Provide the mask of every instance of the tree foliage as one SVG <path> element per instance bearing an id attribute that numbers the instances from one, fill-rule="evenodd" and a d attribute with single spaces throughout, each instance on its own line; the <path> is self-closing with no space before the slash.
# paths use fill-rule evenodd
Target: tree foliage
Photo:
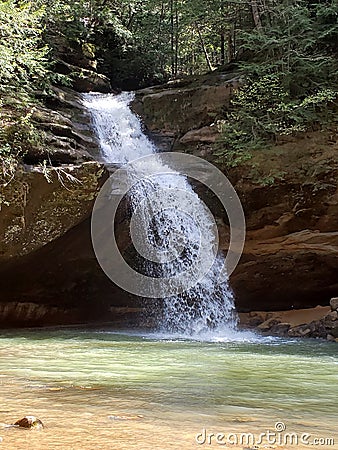
<path id="1" fill-rule="evenodd" d="M 48 85 L 50 77 L 48 55 L 48 47 L 42 40 L 44 10 L 35 6 L 32 2 L 24 1 L 7 0 L 0 2 L 0 185 L 0 205 L 5 202 L 2 191 L 13 178 L 16 172 L 18 162 L 28 149 L 39 145 L 41 141 L 41 135 L 31 119 L 35 92 L 43 90 Z"/>
<path id="2" fill-rule="evenodd" d="M 179 77 L 203 73 L 223 66 L 234 61 L 242 80 L 241 87 L 235 94 L 230 107 L 217 123 L 223 134 L 218 151 L 219 158 L 234 161 L 241 159 L 243 150 L 274 140 L 279 134 L 288 134 L 321 125 L 334 119 L 332 113 L 337 96 L 338 62 L 338 5 L 336 0 L 111 0 L 38 0 L 34 2 L 15 0 L 2 0 L 0 6 L 0 91 L 30 93 L 37 91 L 54 79 L 47 64 L 62 59 L 69 63 L 93 69 L 105 74 L 111 79 L 113 86 L 125 89 L 133 89 Z"/>
<path id="3" fill-rule="evenodd" d="M 47 62 L 47 55 L 48 49 L 41 39 L 43 29 L 41 20 L 44 13 L 42 9 L 36 9 L 31 2 L 20 2 L 12 0 L 0 1 L 0 91 L 8 90 L 26 92 L 31 92 L 39 88 L 44 84 L 46 75 L 48 71 Z"/>
<path id="4" fill-rule="evenodd" d="M 217 153 L 219 160 L 231 166 L 239 163 L 258 145 L 265 145 L 280 136 L 322 126 L 335 120 L 336 116 L 336 104 L 338 96 L 338 61 L 337 57 L 338 39 L 338 4 L 334 1 L 322 1 L 284 0 L 280 2 L 269 0 L 259 10 L 259 23 L 250 30 L 240 30 L 241 54 L 239 65 L 243 78 L 242 87 L 235 93 L 230 109 L 218 123 L 222 136 Z"/>
<path id="5" fill-rule="evenodd" d="M 97 69 L 108 75 L 115 84 L 126 88 L 143 86 L 184 75 L 204 73 L 225 63 L 235 57 L 235 23 L 251 26 L 250 9 L 246 0 L 231 1 L 223 0 L 129 0 L 80 0 L 71 2 L 67 0 L 38 0 L 45 8 L 46 39 L 54 48 L 56 55 L 60 53 L 60 47 L 65 46 L 62 40 L 68 43 L 69 54 L 72 55 L 72 48 L 98 61 Z"/>

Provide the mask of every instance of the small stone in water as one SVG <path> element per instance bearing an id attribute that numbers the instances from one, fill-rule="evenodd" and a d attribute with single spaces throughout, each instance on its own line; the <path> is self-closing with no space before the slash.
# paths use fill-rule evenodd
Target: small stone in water
<path id="1" fill-rule="evenodd" d="M 42 421 L 34 416 L 26 416 L 18 421 L 13 425 L 23 428 L 33 429 L 32 428 L 36 429 L 40 429 L 44 428 Z"/>

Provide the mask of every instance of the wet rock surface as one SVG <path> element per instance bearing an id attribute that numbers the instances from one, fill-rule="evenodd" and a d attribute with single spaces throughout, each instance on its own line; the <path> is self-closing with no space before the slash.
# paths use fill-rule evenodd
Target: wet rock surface
<path id="1" fill-rule="evenodd" d="M 15 426 L 22 428 L 39 430 L 44 428 L 44 426 L 41 420 L 34 416 L 25 416 L 25 417 L 15 422 Z"/>

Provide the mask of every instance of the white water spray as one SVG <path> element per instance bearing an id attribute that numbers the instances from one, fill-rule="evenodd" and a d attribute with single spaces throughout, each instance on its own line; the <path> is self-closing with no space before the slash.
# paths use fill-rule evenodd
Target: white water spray
<path id="1" fill-rule="evenodd" d="M 131 93 L 124 93 L 117 96 L 106 94 L 85 94 L 84 99 L 85 106 L 90 110 L 94 127 L 100 143 L 103 161 L 110 164 L 122 165 L 129 164 L 131 177 L 136 175 L 140 181 L 134 184 L 129 194 L 133 208 L 133 216 L 129 225 L 134 245 L 141 258 L 143 273 L 154 280 L 166 280 L 166 289 L 156 289 L 155 294 L 148 297 L 161 297 L 163 302 L 161 316 L 158 320 L 160 331 L 196 337 L 206 333 L 221 335 L 235 332 L 237 321 L 232 293 L 226 281 L 218 284 L 218 275 L 224 263 L 224 256 L 217 254 L 215 243 L 215 222 L 209 210 L 194 191 L 185 176 L 165 165 L 157 158 L 152 159 L 151 170 L 146 164 L 133 167 L 133 161 L 148 155 L 155 155 L 158 151 L 142 131 L 141 123 L 128 106 L 133 97 Z M 192 286 L 187 291 L 181 287 Z M 176 195 L 182 192 L 186 195 Z M 151 172 L 152 177 L 146 176 Z"/>

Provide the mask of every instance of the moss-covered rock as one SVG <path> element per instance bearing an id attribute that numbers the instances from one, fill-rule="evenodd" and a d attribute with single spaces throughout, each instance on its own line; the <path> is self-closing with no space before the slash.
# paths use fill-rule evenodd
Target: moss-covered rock
<path id="1" fill-rule="evenodd" d="M 163 86 L 158 86 L 137 91 L 135 100 L 133 106 L 134 111 L 140 115 L 148 129 L 153 132 L 158 130 L 163 134 L 171 133 L 176 136 L 180 136 L 192 129 L 197 129 L 212 124 L 220 113 L 228 106 L 233 89 L 237 87 L 239 82 L 237 77 L 231 79 L 231 74 L 227 76 L 216 73 L 205 77 L 201 77 L 199 80 L 193 79 L 188 82 L 175 84 L 169 83 Z"/>
<path id="2" fill-rule="evenodd" d="M 2 188 L 2 193 L 8 205 L 3 206 L 0 212 L 0 260 L 4 261 L 10 258 L 22 256 L 39 248 L 56 239 L 86 218 L 90 214 L 94 200 L 104 178 L 104 168 L 98 163 L 93 161 L 83 163 L 79 165 L 71 165 L 49 168 L 34 166 L 28 167 L 20 166 L 13 180 L 6 186 Z"/>
<path id="3" fill-rule="evenodd" d="M 59 60 L 56 66 L 56 70 L 60 73 L 69 76 L 72 81 L 72 86 L 76 91 L 83 92 L 89 92 L 93 91 L 105 93 L 108 93 L 112 91 L 112 88 L 109 80 L 106 76 L 89 69 L 84 68 L 70 64 L 64 61 Z"/>

